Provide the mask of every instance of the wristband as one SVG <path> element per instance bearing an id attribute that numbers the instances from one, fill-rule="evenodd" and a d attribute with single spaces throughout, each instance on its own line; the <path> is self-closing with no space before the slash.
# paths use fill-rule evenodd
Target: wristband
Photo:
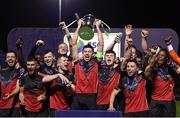
<path id="1" fill-rule="evenodd" d="M 169 51 L 173 50 L 173 48 L 171 44 L 167 46 L 168 51 Z"/>

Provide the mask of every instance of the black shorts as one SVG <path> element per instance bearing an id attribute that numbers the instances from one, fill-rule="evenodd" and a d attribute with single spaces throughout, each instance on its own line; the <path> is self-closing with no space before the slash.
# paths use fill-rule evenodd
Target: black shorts
<path id="1" fill-rule="evenodd" d="M 21 116 L 20 113 L 20 108 L 13 108 L 11 109 L 0 109 L 0 117 L 20 117 Z"/>
<path id="2" fill-rule="evenodd" d="M 56 111 L 58 110 L 54 109 L 50 109 L 50 117 L 55 117 L 56 115 Z"/>
<path id="3" fill-rule="evenodd" d="M 96 94 L 76 94 L 73 99 L 73 102 L 71 106 L 71 109 L 78 110 L 95 110 L 96 108 Z"/>
<path id="4" fill-rule="evenodd" d="M 109 104 L 105 104 L 103 105 L 96 105 L 96 109 L 99 110 L 107 110 L 109 108 Z"/>
<path id="5" fill-rule="evenodd" d="M 176 105 L 174 100 L 170 101 L 163 101 L 151 100 L 149 108 L 150 108 L 149 111 L 149 116 L 154 117 L 175 117 L 176 115 Z"/>
<path id="6" fill-rule="evenodd" d="M 124 113 L 124 117 L 147 117 L 148 115 L 148 111 L 142 111 L 140 112 L 132 112 Z"/>
<path id="7" fill-rule="evenodd" d="M 27 118 L 28 117 L 48 117 L 49 115 L 49 111 L 43 109 L 38 112 L 34 112 L 25 110 L 26 114 L 25 112 Z"/>

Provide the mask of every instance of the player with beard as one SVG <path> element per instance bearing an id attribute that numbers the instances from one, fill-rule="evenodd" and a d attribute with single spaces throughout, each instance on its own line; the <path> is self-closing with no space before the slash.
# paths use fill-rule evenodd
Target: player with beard
<path id="1" fill-rule="evenodd" d="M 44 59 L 44 56 L 45 54 L 42 55 L 41 53 L 36 53 L 36 52 L 39 47 L 44 45 L 45 44 L 44 41 L 39 39 L 40 40 L 37 40 L 35 45 L 33 47 L 28 55 L 28 57 L 29 59 L 34 58 L 37 60 L 37 64 L 36 69 L 39 69 L 37 70 L 44 74 L 55 74 L 55 72 L 54 68 L 51 67 L 54 63 L 53 59 L 55 59 L 53 52 L 50 50 L 48 50 L 44 53 L 48 53 Z M 49 84 L 51 83 L 46 83 L 45 85 L 44 83 L 46 90 L 46 91 L 43 98 L 44 98 L 45 101 L 43 103 L 43 108 L 42 112 L 44 109 L 44 116 L 49 116 L 49 102 L 50 90 L 50 86 Z M 16 42 L 16 46 L 18 51 L 18 58 L 20 61 L 20 65 L 24 68 L 26 69 L 26 63 L 24 63 L 24 61 L 22 53 L 23 40 L 20 36 L 20 38 L 18 38 Z"/>
<path id="2" fill-rule="evenodd" d="M 165 49 L 161 49 L 159 53 L 152 57 L 149 63 L 145 70 L 146 76 L 152 81 L 153 89 L 151 95 L 150 108 L 149 112 L 149 116 L 156 117 L 172 117 L 176 116 L 176 111 L 175 98 L 173 88 L 174 90 L 175 79 L 174 81 L 173 75 L 175 74 L 174 69 L 169 62 L 168 58 L 168 53 Z"/>
<path id="3" fill-rule="evenodd" d="M 72 109 L 87 109 L 91 110 L 96 108 L 96 97 L 97 91 L 98 73 L 98 61 L 100 61 L 102 60 L 102 56 L 104 44 L 102 32 L 101 33 L 100 26 L 102 21 L 100 20 L 96 20 L 95 23 L 96 28 L 98 35 L 98 41 L 97 52 L 96 57 L 92 55 L 94 55 L 94 51 L 93 47 L 89 44 L 84 46 L 82 52 L 83 59 L 81 60 L 78 60 L 78 52 L 77 47 L 78 34 L 79 30 L 83 23 L 84 23 L 82 19 L 79 19 L 78 24 L 78 26 L 73 37 L 73 47 L 72 45 L 73 52 L 72 50 L 73 59 L 78 61 L 75 64 L 75 96 L 73 100 L 72 107 L 71 105 Z"/>
<path id="4" fill-rule="evenodd" d="M 72 96 L 74 92 L 73 93 L 72 86 L 74 90 L 74 86 L 75 85 L 71 84 L 73 80 L 73 76 L 68 70 L 68 57 L 65 55 L 61 55 L 58 57 L 57 64 L 58 72 L 64 75 L 71 83 L 66 84 L 68 85 L 62 84 L 60 84 L 62 83 L 56 80 L 53 80 L 51 86 L 50 103 L 50 117 L 55 117 L 55 112 L 58 110 L 66 110 L 70 109 L 70 106 L 72 102 Z"/>
<path id="5" fill-rule="evenodd" d="M 19 71 L 15 67 L 17 63 L 17 57 L 15 52 L 11 50 L 6 53 L 6 59 L 7 65 L 8 67 L 1 70 L 0 71 L 0 88 L 1 92 L 0 101 L 0 117 L 19 117 L 20 115 L 20 106 L 18 101 L 19 85 Z"/>
<path id="6" fill-rule="evenodd" d="M 55 58 L 54 54 L 52 50 L 46 50 L 43 54 L 43 63 L 39 61 L 36 62 L 38 62 L 36 67 L 39 71 L 41 73 L 47 75 L 51 75 L 56 74 L 55 63 Z M 50 86 L 51 82 L 48 82 L 44 84 L 46 91 L 44 96 L 45 100 L 44 98 L 45 101 L 43 103 L 43 108 L 42 112 L 44 109 L 44 116 L 49 116 L 50 110 L 49 112 L 49 108 L 50 104 L 49 106 L 50 101 L 49 103 L 50 90 Z M 28 58 L 36 58 L 37 56 L 36 51 L 38 48 L 39 47 L 45 45 L 45 42 L 42 40 L 37 40 L 35 45 L 31 50 L 30 55 L 29 53 Z"/>
<path id="7" fill-rule="evenodd" d="M 107 110 L 109 107 L 110 96 L 113 90 L 117 85 L 119 83 L 120 75 L 120 69 L 118 64 L 118 67 L 115 63 L 116 55 L 114 51 L 112 50 L 108 50 L 110 51 L 106 51 L 105 56 L 105 63 L 103 63 L 99 66 L 98 87 L 97 102 L 96 100 L 97 104 L 97 109 L 100 110 Z"/>
<path id="8" fill-rule="evenodd" d="M 145 78 L 143 74 L 143 72 L 139 73 L 138 74 L 139 70 L 138 65 L 136 61 L 134 60 L 128 60 L 127 62 L 126 73 L 123 77 L 122 75 L 119 85 L 113 91 L 110 98 L 110 102 L 108 110 L 113 111 L 115 111 L 114 105 L 114 101 L 117 94 L 121 91 L 124 93 L 125 99 L 125 111 L 124 116 L 127 117 L 143 117 L 148 116 L 148 110 L 149 110 L 147 101 L 146 96 L 146 82 Z"/>
<path id="9" fill-rule="evenodd" d="M 19 84 L 20 88 L 20 92 L 19 97 L 21 105 L 25 105 L 24 106 L 26 112 L 25 116 L 30 117 L 39 117 L 46 116 L 45 112 L 44 114 L 43 104 L 45 92 L 46 92 L 43 83 L 53 81 L 51 80 L 57 79 L 61 79 L 63 83 L 67 84 L 69 81 L 66 77 L 59 73 L 52 75 L 43 75 L 39 73 L 38 72 L 36 66 L 37 66 L 37 62 L 33 57 L 32 59 L 28 59 L 27 64 L 27 73 L 26 73 L 21 76 Z M 46 107 L 48 107 L 47 105 Z"/>

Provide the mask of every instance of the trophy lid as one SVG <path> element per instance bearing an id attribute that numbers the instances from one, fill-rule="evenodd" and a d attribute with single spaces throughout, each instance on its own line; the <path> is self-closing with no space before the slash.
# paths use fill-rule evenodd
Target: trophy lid
<path id="1" fill-rule="evenodd" d="M 93 26 L 93 24 L 95 20 L 95 16 L 91 14 L 88 14 L 83 17 L 83 18 L 85 22 L 85 26 L 88 26 L 92 28 Z"/>
<path id="2" fill-rule="evenodd" d="M 83 19 L 95 19 L 95 16 L 91 14 L 88 14 L 84 16 Z"/>

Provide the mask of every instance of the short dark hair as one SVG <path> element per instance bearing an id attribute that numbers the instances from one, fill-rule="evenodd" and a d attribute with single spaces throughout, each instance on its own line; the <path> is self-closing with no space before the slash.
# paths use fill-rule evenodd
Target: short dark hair
<path id="1" fill-rule="evenodd" d="M 27 59 L 27 62 L 32 61 L 36 61 L 37 63 L 37 59 L 33 57 L 31 57 Z"/>
<path id="2" fill-rule="evenodd" d="M 160 53 L 161 51 L 165 52 L 167 60 L 171 59 L 170 58 L 168 51 L 166 48 L 161 48 Z"/>
<path id="3" fill-rule="evenodd" d="M 94 53 L 94 49 L 88 42 L 88 44 L 84 46 L 82 51 L 84 51 L 85 48 L 91 48 Z"/>
<path id="4" fill-rule="evenodd" d="M 136 60 L 134 59 L 130 59 L 126 61 L 128 62 L 126 63 L 133 62 L 138 66 L 138 64 Z"/>
<path id="5" fill-rule="evenodd" d="M 112 50 L 109 50 L 105 52 L 105 55 L 109 53 L 113 53 L 116 57 L 116 53 Z"/>
<path id="6" fill-rule="evenodd" d="M 54 55 L 54 54 L 53 50 L 49 49 L 48 49 L 44 51 L 43 55 L 44 55 L 50 52 Z"/>
<path id="7" fill-rule="evenodd" d="M 142 51 L 137 50 L 136 51 L 137 58 L 141 58 L 141 60 L 143 56 L 141 52 Z"/>
<path id="8" fill-rule="evenodd" d="M 36 56 L 37 55 L 41 55 L 42 57 L 43 53 L 42 52 L 38 52 L 34 55 Z"/>
<path id="9" fill-rule="evenodd" d="M 8 53 L 14 53 L 16 58 L 17 58 L 17 53 L 13 50 L 8 50 L 6 54 L 6 57 Z"/>
<path id="10" fill-rule="evenodd" d="M 59 60 L 61 57 L 69 58 L 68 57 L 66 54 L 59 54 L 58 57 Z"/>
<path id="11" fill-rule="evenodd" d="M 64 44 L 68 46 L 67 43 L 61 42 L 63 43 L 59 43 L 59 45 Z"/>

